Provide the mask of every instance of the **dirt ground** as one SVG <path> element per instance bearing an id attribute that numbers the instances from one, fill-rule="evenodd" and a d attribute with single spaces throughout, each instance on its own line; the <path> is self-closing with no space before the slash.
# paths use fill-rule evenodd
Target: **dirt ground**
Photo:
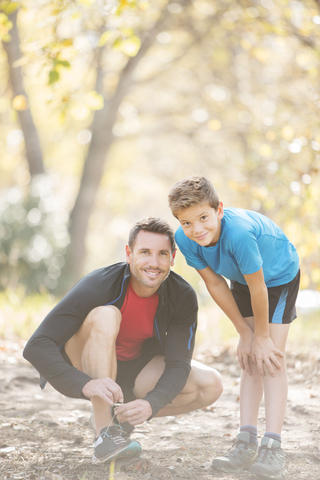
<path id="1" fill-rule="evenodd" d="M 221 372 L 224 382 L 224 393 L 216 404 L 206 409 L 175 417 L 156 418 L 136 428 L 133 437 L 142 444 L 143 452 L 141 456 L 130 460 L 119 460 L 114 463 L 92 465 L 91 460 L 93 449 L 93 435 L 89 423 L 91 412 L 90 402 L 65 398 L 48 385 L 44 391 L 39 390 L 37 372 L 27 363 L 20 360 L 20 353 L 0 357 L 0 480 L 19 479 L 70 480 L 91 480 L 169 479 L 173 478 L 199 480 L 222 478 L 227 480 L 238 479 L 255 479 L 247 471 L 240 474 L 224 474 L 212 470 L 210 460 L 230 447 L 238 428 L 239 410 L 239 370 L 233 349 L 226 349 L 215 356 L 209 351 L 198 354 L 198 359 L 216 368 Z M 288 480 L 320 480 L 320 352 L 315 348 L 303 353 L 289 352 L 288 359 L 290 385 L 287 413 L 283 434 L 283 447 L 287 454 Z M 262 407 L 260 414 L 259 435 L 263 434 L 264 412 Z"/>

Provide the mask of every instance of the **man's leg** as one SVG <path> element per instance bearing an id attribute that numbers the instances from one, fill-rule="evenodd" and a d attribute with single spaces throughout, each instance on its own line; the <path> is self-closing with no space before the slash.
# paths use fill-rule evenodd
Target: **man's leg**
<path id="1" fill-rule="evenodd" d="M 184 388 L 171 403 L 159 411 L 156 416 L 160 416 L 175 415 L 189 412 L 210 405 L 216 401 L 222 393 L 223 387 L 220 374 L 215 370 L 196 361 L 192 360 L 191 370 Z M 151 390 L 152 390 L 165 369 L 164 356 L 157 355 L 144 367 L 137 377 L 135 382 L 134 393 L 137 398 L 142 398 Z"/>
<path id="2" fill-rule="evenodd" d="M 65 345 L 65 351 L 74 366 L 95 379 L 108 378 L 115 380 L 116 376 L 116 358 L 115 343 L 119 331 L 121 320 L 121 313 L 116 307 L 110 306 L 103 306 L 93 309 L 87 316 L 79 330 L 71 337 Z M 110 405 L 97 396 L 91 399 L 94 411 L 96 427 L 96 434 L 99 436 L 101 429 L 110 425 L 112 421 Z"/>

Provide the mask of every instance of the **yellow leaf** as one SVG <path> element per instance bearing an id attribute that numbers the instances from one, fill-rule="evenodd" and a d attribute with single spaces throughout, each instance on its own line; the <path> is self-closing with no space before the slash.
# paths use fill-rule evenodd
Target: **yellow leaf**
<path id="1" fill-rule="evenodd" d="M 213 131 L 217 131 L 221 129 L 221 123 L 220 121 L 216 119 L 213 119 L 209 121 L 207 125 L 209 129 Z"/>
<path id="2" fill-rule="evenodd" d="M 260 62 L 265 63 L 268 61 L 270 56 L 268 51 L 264 49 L 260 48 L 256 48 L 253 50 L 253 54 Z"/>
<path id="3" fill-rule="evenodd" d="M 19 95 L 15 97 L 12 102 L 12 105 L 14 109 L 20 111 L 24 111 L 28 109 L 29 108 L 27 100 L 25 96 L 23 95 Z"/>
<path id="4" fill-rule="evenodd" d="M 305 273 L 304 272 L 301 276 L 300 285 L 300 289 L 303 289 L 301 290 L 308 288 L 309 284 L 310 284 L 310 280 L 309 276 Z"/>
<path id="5" fill-rule="evenodd" d="M 104 101 L 103 96 L 99 94 L 95 91 L 92 91 L 88 93 L 86 98 L 86 102 L 90 109 L 94 110 L 98 110 L 102 109 L 104 105 Z"/>
<path id="6" fill-rule="evenodd" d="M 267 144 L 262 144 L 260 147 L 259 151 L 261 156 L 266 157 L 270 157 L 272 154 L 272 148 Z"/>
<path id="7" fill-rule="evenodd" d="M 276 132 L 275 132 L 271 130 L 270 129 L 267 133 L 266 131 L 266 139 L 270 141 L 271 141 L 275 140 L 276 136 Z"/>
<path id="8" fill-rule="evenodd" d="M 253 47 L 252 46 L 251 42 L 245 39 L 242 39 L 240 43 L 243 48 L 247 50 L 249 50 Z"/>
<path id="9" fill-rule="evenodd" d="M 122 42 L 119 47 L 122 52 L 131 57 L 133 57 L 137 54 L 139 50 L 141 45 L 141 41 L 138 37 L 134 36 Z"/>
<path id="10" fill-rule="evenodd" d="M 98 44 L 99 47 L 106 45 L 111 36 L 112 36 L 113 32 L 109 31 L 105 31 L 100 37 Z"/>
<path id="11" fill-rule="evenodd" d="M 311 273 L 311 278 L 313 282 L 317 284 L 318 283 L 320 283 L 320 269 L 318 268 L 314 268 Z"/>
<path id="12" fill-rule="evenodd" d="M 293 139 L 295 134 L 295 131 L 293 127 L 289 125 L 286 125 L 286 126 L 282 128 L 281 133 L 282 133 L 282 137 L 286 140 L 289 141 Z"/>
<path id="13" fill-rule="evenodd" d="M 90 112 L 89 108 L 84 105 L 80 105 L 78 106 L 73 108 L 72 113 L 73 117 L 77 120 L 84 120 L 89 117 L 90 113 Z"/>
<path id="14" fill-rule="evenodd" d="M 78 3 L 85 6 L 91 6 L 94 2 L 94 0 L 78 0 Z"/>

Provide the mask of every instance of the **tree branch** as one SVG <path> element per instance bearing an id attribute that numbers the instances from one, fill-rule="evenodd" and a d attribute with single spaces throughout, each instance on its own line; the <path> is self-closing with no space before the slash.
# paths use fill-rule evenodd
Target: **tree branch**
<path id="1" fill-rule="evenodd" d="M 20 42 L 17 25 L 17 17 L 18 11 L 14 11 L 9 17 L 12 22 L 13 26 L 10 32 L 11 38 L 10 42 L 3 42 L 3 46 L 8 58 L 9 71 L 10 81 L 14 97 L 20 95 L 24 96 L 27 102 L 27 108 L 24 110 L 17 110 L 19 120 L 24 137 L 25 145 L 26 157 L 29 167 L 30 174 L 33 175 L 44 173 L 43 157 L 38 134 L 30 109 L 27 95 L 24 88 L 22 75 L 20 66 L 14 67 L 15 62 L 21 58 Z"/>

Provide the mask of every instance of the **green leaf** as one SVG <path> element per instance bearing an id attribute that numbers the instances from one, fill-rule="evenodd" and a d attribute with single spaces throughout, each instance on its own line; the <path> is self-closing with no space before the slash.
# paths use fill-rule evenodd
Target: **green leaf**
<path id="1" fill-rule="evenodd" d="M 56 82 L 58 81 L 60 76 L 58 71 L 54 70 L 51 70 L 49 73 L 49 85 L 51 85 Z"/>
<path id="2" fill-rule="evenodd" d="M 21 2 L 3 1 L 2 1 L 0 5 L 0 9 L 6 13 L 8 15 L 12 14 L 13 13 L 18 9 L 20 8 L 20 6 Z"/>

